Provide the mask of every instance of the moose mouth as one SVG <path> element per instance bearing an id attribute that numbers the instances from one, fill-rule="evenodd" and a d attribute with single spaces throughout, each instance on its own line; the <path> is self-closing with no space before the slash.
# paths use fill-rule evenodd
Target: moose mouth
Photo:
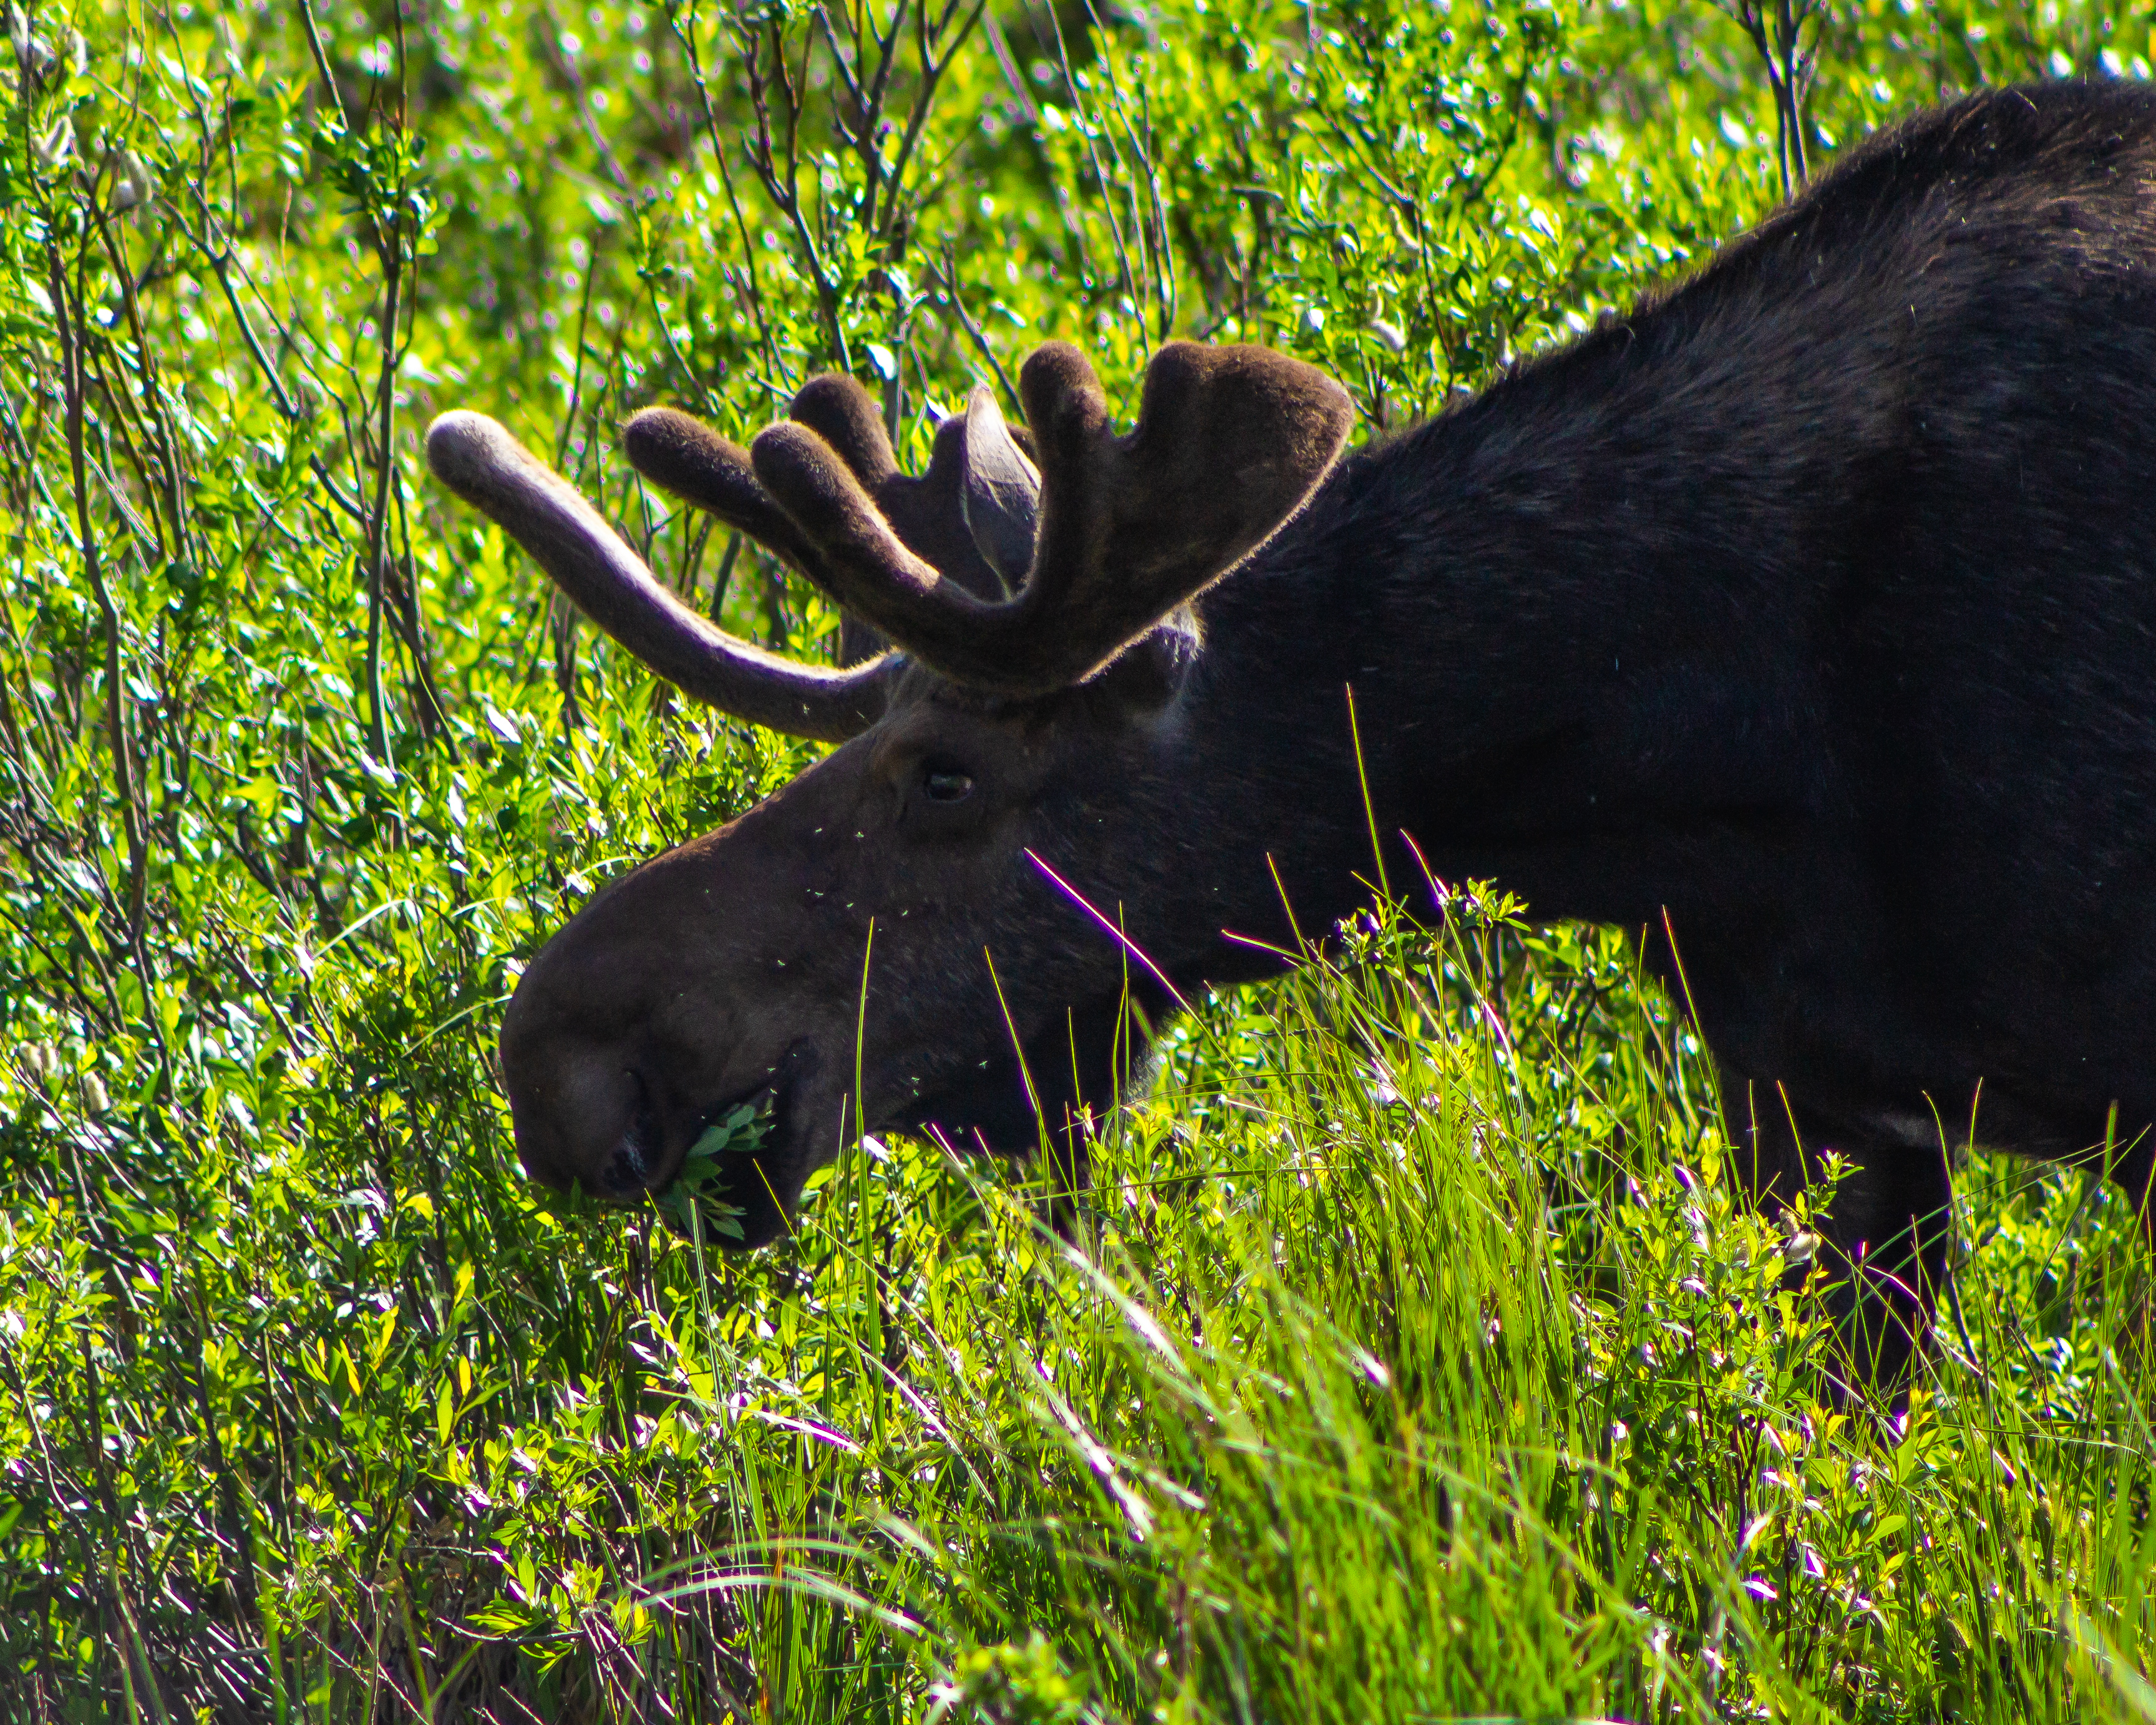
<path id="1" fill-rule="evenodd" d="M 1118 1087 L 1113 1066 L 1124 999 L 1119 993 L 1037 1033 L 1019 1052 L 995 1051 L 926 1093 L 868 1103 L 865 1128 L 938 1138 L 954 1151 L 1023 1158 L 1041 1152 L 1045 1133 L 1061 1129 L 1066 1121 L 1115 1100 Z M 725 1204 L 739 1237 L 726 1230 L 711 1241 L 732 1250 L 755 1250 L 791 1231 L 792 1215 L 808 1177 L 833 1150 L 850 1108 L 850 1098 L 834 1096 L 815 1080 L 823 1065 L 805 1038 L 788 1050 L 776 1073 L 705 1108 L 695 1118 L 675 1160 L 647 1189 L 666 1209 L 700 1138 L 746 1106 L 763 1118 L 763 1129 L 742 1148 L 722 1148 L 696 1178 L 700 1194 Z M 629 1138 L 646 1131 L 640 1112 Z M 1128 1027 L 1121 1040 L 1128 1053 Z"/>
<path id="2" fill-rule="evenodd" d="M 819 1162 L 808 1142 L 814 1110 L 799 1083 L 781 1081 L 733 1094 L 701 1111 L 686 1138 L 690 1147 L 746 1106 L 762 1121 L 762 1130 L 746 1147 L 721 1149 L 701 1178 L 690 1170 L 691 1158 L 684 1153 L 660 1181 L 648 1185 L 649 1195 L 670 1214 L 685 1175 L 697 1181 L 698 1194 L 726 1206 L 739 1237 L 727 1230 L 712 1241 L 732 1251 L 757 1249 L 787 1234 L 804 1183 Z M 1032 1147 L 1039 1134 L 1015 1061 L 1005 1058 L 972 1082 L 870 1121 L 870 1130 L 932 1132 L 957 1149 L 996 1151 Z M 644 1128 L 640 1116 L 617 1155 L 624 1161 L 641 1154 L 638 1142 Z"/>
<path id="3" fill-rule="evenodd" d="M 691 1123 L 685 1149 L 662 1180 L 650 1184 L 649 1193 L 678 1228 L 686 1225 L 675 1217 L 685 1179 L 695 1181 L 695 1189 L 685 1194 L 688 1206 L 714 1201 L 724 1207 L 740 1238 L 723 1230 L 713 1243 L 739 1250 L 762 1246 L 788 1230 L 790 1212 L 808 1172 L 808 1159 L 798 1142 L 798 1086 L 778 1080 L 732 1095 L 703 1111 Z M 743 1148 L 724 1147 L 698 1169 L 696 1146 L 746 1108 L 757 1123 Z"/>
<path id="4" fill-rule="evenodd" d="M 698 1180 L 699 1194 L 724 1204 L 740 1235 L 718 1234 L 710 1242 L 732 1250 L 753 1250 L 787 1234 L 805 1180 L 819 1163 L 809 1142 L 819 1113 L 800 1071 L 731 1095 L 703 1110 L 694 1120 L 686 1141 L 690 1147 L 745 1106 L 762 1120 L 762 1130 L 746 1148 L 721 1150 Z M 1040 1130 L 1018 1060 L 1007 1055 L 992 1059 L 967 1080 L 893 1109 L 872 1111 L 868 1129 L 927 1134 L 940 1138 L 954 1149 L 1005 1155 L 1029 1153 L 1039 1147 Z M 691 1158 L 685 1152 L 647 1191 L 670 1214 Z M 624 1161 L 635 1153 L 648 1129 L 640 1113 L 618 1155 Z M 648 1131 L 656 1142 L 655 1121 Z"/>

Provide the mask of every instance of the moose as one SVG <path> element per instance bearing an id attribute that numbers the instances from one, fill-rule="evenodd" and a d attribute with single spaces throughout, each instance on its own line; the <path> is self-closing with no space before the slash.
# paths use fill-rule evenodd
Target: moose
<path id="1" fill-rule="evenodd" d="M 1694 274 L 1406 431 L 1347 454 L 1351 398 L 1318 369 L 1262 347 L 1168 343 L 1146 372 L 1134 429 L 1119 435 L 1088 362 L 1053 342 L 1024 362 L 1018 431 L 984 388 L 941 424 L 924 473 L 901 474 L 867 393 L 844 377 L 815 378 L 746 452 L 678 411 L 647 408 L 622 433 L 641 475 L 771 549 L 891 649 L 835 669 L 791 662 L 722 633 L 677 602 L 592 507 L 490 418 L 451 412 L 428 435 L 434 473 L 519 543 L 597 624 L 684 693 L 759 724 L 842 746 L 728 825 L 646 862 L 597 895 L 531 963 L 505 1014 L 500 1050 L 520 1158 L 532 1176 L 628 1203 L 665 1189 L 707 1123 L 751 1098 L 773 1110 L 768 1135 L 726 1170 L 747 1246 L 781 1234 L 807 1177 L 861 1129 L 921 1129 L 1008 1153 L 1065 1133 L 1130 1079 L 1128 1005 L 1157 1027 L 1193 989 L 1279 973 L 1290 927 L 1329 929 L 1366 901 L 1373 831 L 1399 878 L 1494 879 L 1543 916 L 1632 928 L 1717 1062 L 1736 1157 L 1758 1203 L 1784 1206 L 1839 1155 L 1825 1238 L 1845 1271 L 1861 1377 L 1894 1381 L 1922 1344 L 1948 1263 L 1950 1147 L 1969 1141 L 2099 1169 L 2143 1204 L 2156 1124 L 2156 94 L 2123 85 L 2059 83 L 1979 93 L 1877 135 Z"/>

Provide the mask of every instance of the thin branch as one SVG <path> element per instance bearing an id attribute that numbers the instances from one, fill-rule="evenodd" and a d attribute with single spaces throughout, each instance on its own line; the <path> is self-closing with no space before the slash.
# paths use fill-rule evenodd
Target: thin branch
<path id="1" fill-rule="evenodd" d="M 942 291 L 943 307 L 951 311 L 994 372 L 1012 410 L 1023 418 L 1023 403 L 1010 377 L 982 330 L 965 308 L 957 287 L 954 253 L 947 244 L 942 270 L 931 263 L 928 273 Z"/>
<path id="2" fill-rule="evenodd" d="M 74 503 L 84 570 L 100 617 L 104 642 L 106 720 L 116 795 L 121 809 L 131 863 L 126 926 L 146 990 L 151 981 L 143 958 L 141 939 L 146 890 L 147 852 L 125 720 L 121 620 L 105 575 L 90 508 L 84 424 L 84 388 L 78 311 L 80 300 L 72 295 L 55 239 L 48 240 L 49 276 L 61 367 Z"/>

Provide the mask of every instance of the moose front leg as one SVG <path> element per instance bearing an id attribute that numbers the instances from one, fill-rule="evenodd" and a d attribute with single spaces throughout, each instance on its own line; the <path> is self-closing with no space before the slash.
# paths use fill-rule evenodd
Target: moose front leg
<path id="1" fill-rule="evenodd" d="M 1847 1128 L 1786 1096 L 1779 1086 L 1743 1081 L 1725 1077 L 1724 1104 L 1742 1173 L 1753 1201 L 1770 1214 L 1779 1214 L 1799 1192 L 1817 1183 L 1827 1157 L 1838 1153 L 1846 1168 L 1819 1224 L 1825 1244 L 1824 1260 L 1835 1283 L 1830 1301 L 1840 1330 L 1838 1394 L 1859 1402 L 1870 1394 L 1897 1395 L 1929 1338 L 1937 1301 L 1945 1284 L 1950 1243 L 1951 1188 L 1948 1159 L 1942 1144 Z"/>

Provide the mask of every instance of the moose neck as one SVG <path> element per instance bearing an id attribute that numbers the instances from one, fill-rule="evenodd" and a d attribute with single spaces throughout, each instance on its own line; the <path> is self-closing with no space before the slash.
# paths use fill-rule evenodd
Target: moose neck
<path id="1" fill-rule="evenodd" d="M 1481 397 L 1348 462 L 1275 546 L 1206 598 L 1204 669 L 1190 691 L 1190 730 L 1210 815 L 1232 842 L 1269 853 L 1307 937 L 1367 897 L 1374 822 L 1395 892 L 1420 878 L 1404 833 L 1440 879 L 1493 878 L 1543 916 L 1642 926 L 1731 888 L 1793 823 L 1830 818 L 1842 792 L 1818 737 L 1835 699 L 1804 646 L 1864 528 L 1861 500 L 1884 479 L 1743 459 L 1772 447 L 1774 385 L 1690 340 L 1667 305 L 1639 328 L 1610 327 L 1505 379 Z M 1228 871 L 1245 885 L 1234 911 L 1271 938 L 1282 925 L 1278 889 L 1245 857 Z M 1866 440 L 1855 425 L 1840 459 L 1861 465 Z M 1349 729 L 1349 688 L 1360 736 L 1360 764 Z M 1810 499 L 1842 499 L 1835 518 Z"/>

